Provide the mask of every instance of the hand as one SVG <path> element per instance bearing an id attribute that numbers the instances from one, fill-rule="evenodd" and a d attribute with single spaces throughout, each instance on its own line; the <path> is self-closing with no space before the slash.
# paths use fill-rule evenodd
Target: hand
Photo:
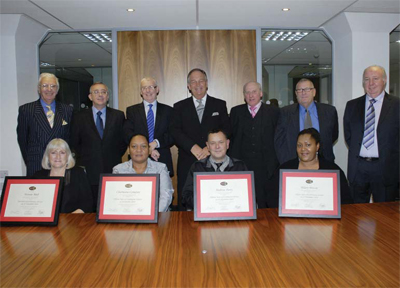
<path id="1" fill-rule="evenodd" d="M 159 157 L 160 157 L 160 153 L 155 149 L 151 152 L 151 158 L 156 161 L 158 161 Z"/>
<path id="2" fill-rule="evenodd" d="M 154 140 L 153 142 L 149 143 L 149 154 L 151 155 L 153 151 L 153 150 L 157 148 L 157 142 Z"/>
<path id="3" fill-rule="evenodd" d="M 196 144 L 191 148 L 191 153 L 195 156 L 197 160 L 200 160 L 206 158 L 209 154 L 208 148 L 206 147 L 202 148 Z"/>

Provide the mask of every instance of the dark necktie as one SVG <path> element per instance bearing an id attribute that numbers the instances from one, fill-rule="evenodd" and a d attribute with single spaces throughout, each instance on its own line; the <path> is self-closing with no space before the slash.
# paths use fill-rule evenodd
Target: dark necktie
<path id="1" fill-rule="evenodd" d="M 220 170 L 220 166 L 221 167 L 223 163 L 215 163 L 215 164 L 217 167 L 216 172 L 223 172 Z"/>
<path id="2" fill-rule="evenodd" d="M 96 127 L 101 138 L 103 138 L 103 121 L 101 117 L 102 113 L 103 112 L 99 111 L 97 112 Z"/>
<path id="3" fill-rule="evenodd" d="M 365 128 L 364 133 L 363 144 L 366 149 L 370 149 L 374 144 L 375 126 L 375 110 L 373 104 L 377 101 L 374 99 L 370 99 L 370 104 L 367 110 L 367 114 L 365 120 Z"/>
<path id="4" fill-rule="evenodd" d="M 149 143 L 153 142 L 154 140 L 154 114 L 152 108 L 153 104 L 150 104 L 148 105 L 149 109 L 147 115 L 147 122 L 149 138 Z"/>
<path id="5" fill-rule="evenodd" d="M 309 111 L 307 108 L 306 111 L 304 123 L 304 129 L 312 128 L 313 126 L 312 127 L 312 122 Z"/>

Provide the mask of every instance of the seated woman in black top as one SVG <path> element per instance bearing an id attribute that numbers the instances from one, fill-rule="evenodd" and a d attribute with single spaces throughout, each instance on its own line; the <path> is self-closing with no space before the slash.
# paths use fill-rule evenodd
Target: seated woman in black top
<path id="1" fill-rule="evenodd" d="M 267 202 L 269 208 L 276 208 L 279 204 L 279 179 L 280 175 L 279 170 L 282 169 L 316 170 L 322 169 L 327 170 L 340 170 L 340 182 L 341 204 L 349 204 L 353 203 L 349 188 L 347 179 L 344 173 L 339 166 L 332 162 L 326 160 L 320 155 L 318 153 L 320 146 L 320 134 L 315 128 L 308 128 L 299 132 L 297 140 L 297 152 L 298 158 L 290 160 L 282 164 L 275 172 L 274 176 L 269 184 L 267 188 L 268 201 Z"/>
<path id="2" fill-rule="evenodd" d="M 62 139 L 56 138 L 49 142 L 44 153 L 42 161 L 42 166 L 44 169 L 35 173 L 33 177 L 39 178 L 42 177 L 64 177 L 64 188 L 62 194 L 62 200 L 60 209 L 60 213 L 88 213 L 93 212 L 93 200 L 91 190 L 85 171 L 79 167 L 74 167 L 75 161 L 71 155 L 71 151 L 67 143 Z"/>

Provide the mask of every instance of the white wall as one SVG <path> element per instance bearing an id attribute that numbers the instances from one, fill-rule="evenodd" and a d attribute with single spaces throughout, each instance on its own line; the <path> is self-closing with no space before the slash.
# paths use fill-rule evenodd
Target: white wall
<path id="1" fill-rule="evenodd" d="M 0 108 L 0 170 L 8 170 L 9 175 L 20 176 L 26 174 L 26 168 L 21 155 L 17 141 L 16 131 L 18 111 L 19 106 L 37 99 L 38 61 L 37 45 L 47 30 L 44 26 L 22 15 L 16 15 L 0 14 L 0 25 L 1 29 L 0 40 L 1 63 L 0 72 L 0 85 L 1 89 L 0 100 L 1 105 Z"/>

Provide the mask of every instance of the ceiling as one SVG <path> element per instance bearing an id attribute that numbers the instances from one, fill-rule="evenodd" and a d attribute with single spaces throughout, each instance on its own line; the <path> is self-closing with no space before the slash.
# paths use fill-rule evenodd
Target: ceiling
<path id="1" fill-rule="evenodd" d="M 52 30 L 67 32 L 78 31 L 108 31 L 115 28 L 126 29 L 197 29 L 224 28 L 233 29 L 260 27 L 287 29 L 294 27 L 311 28 L 319 27 L 342 12 L 400 13 L 400 0 L 317 0 L 295 1 L 271 0 L 133 0 L 129 1 L 119 0 L 0 0 L 0 14 L 22 14 L 38 22 Z M 79 33 L 52 33 L 41 46 L 41 60 L 58 66 L 69 67 L 99 67 L 110 66 L 111 60 L 111 43 L 94 43 L 84 37 Z M 309 34 L 297 43 L 284 41 L 262 41 L 263 47 L 268 45 L 268 49 L 263 49 L 262 59 L 265 65 L 280 63 L 301 64 L 305 65 L 312 62 L 321 65 L 331 65 L 331 47 L 323 33 L 315 32 Z M 126 12 L 128 8 L 136 9 L 133 13 Z M 281 8 L 290 8 L 289 12 L 283 12 Z M 78 63 L 76 55 L 80 55 Z"/>

